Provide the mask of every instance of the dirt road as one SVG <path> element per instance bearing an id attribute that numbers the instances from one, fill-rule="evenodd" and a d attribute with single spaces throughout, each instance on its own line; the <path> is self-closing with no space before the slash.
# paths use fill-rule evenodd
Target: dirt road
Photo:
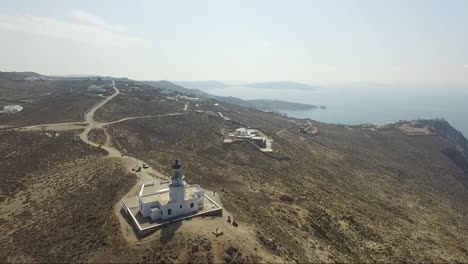
<path id="1" fill-rule="evenodd" d="M 112 146 L 112 138 L 105 126 L 134 119 L 183 115 L 191 114 L 188 110 L 189 103 L 186 103 L 183 109 L 185 111 L 160 115 L 150 116 L 130 117 L 108 122 L 99 122 L 94 119 L 94 116 L 97 111 L 120 93 L 114 82 L 111 83 L 115 93 L 93 106 L 85 113 L 84 122 L 77 122 L 50 124 L 42 124 L 34 126 L 19 128 L 18 131 L 40 130 L 69 130 L 80 131 L 79 138 L 85 143 L 95 148 L 100 148 L 106 150 L 113 161 L 117 161 L 123 164 L 128 171 L 130 172 L 138 166 L 142 166 L 143 161 L 133 157 L 125 156 L 117 149 Z M 237 228 L 226 222 L 225 218 L 199 218 L 172 227 L 177 233 L 187 237 L 203 235 L 213 243 L 214 262 L 222 262 L 224 254 L 224 250 L 234 241 L 240 246 L 243 252 L 248 252 L 255 248 L 255 254 L 261 256 L 269 262 L 273 262 L 267 251 L 263 250 L 262 246 L 256 238 L 255 230 L 250 226 L 242 224 Z M 121 203 L 120 201 L 113 205 L 114 212 L 120 224 L 120 228 L 126 241 L 133 245 L 141 246 L 150 241 L 166 236 L 167 232 L 159 231 L 154 235 L 149 236 L 142 240 L 134 234 L 133 229 L 121 215 Z M 139 177 L 136 183 L 124 197 L 131 197 L 135 198 L 142 184 L 162 180 L 168 180 L 169 177 L 151 168 L 147 168 L 135 173 Z M 90 130 L 103 128 L 106 138 L 102 146 L 92 141 L 89 136 Z M 219 237 L 214 235 L 212 232 L 218 229 L 225 234 Z M 234 218 L 228 211 L 224 210 L 224 214 Z M 88 163 L 84 163 L 82 169 L 86 170 Z M 219 194 L 213 197 L 219 202 Z M 207 190 L 205 191 L 211 194 L 211 191 Z M 109 182 L 113 179 L 109 177 Z"/>
<path id="2" fill-rule="evenodd" d="M 93 142 L 89 140 L 88 135 L 91 130 L 97 128 L 101 128 L 109 124 L 111 124 L 139 118 L 149 118 L 154 116 L 132 117 L 110 122 L 105 123 L 94 121 L 94 115 L 96 111 L 119 94 L 120 92 L 115 85 L 115 81 L 112 81 L 112 86 L 115 91 L 115 93 L 108 97 L 104 100 L 94 106 L 86 113 L 85 117 L 85 121 L 87 125 L 83 132 L 79 135 L 81 140 L 87 144 L 95 147 L 99 147 L 107 151 L 109 157 L 114 157 L 121 158 L 124 163 L 129 170 L 138 166 L 143 166 L 141 165 L 145 162 L 138 159 L 129 156 L 125 156 L 118 150 L 110 145 L 111 140 L 110 136 L 107 132 L 106 135 L 107 137 L 105 145 L 100 145 Z M 140 180 L 156 177 L 156 178 L 167 179 L 167 176 L 165 176 L 161 173 L 151 168 L 147 168 L 140 172 Z M 179 113 L 175 113 L 174 115 Z"/>
<path id="3" fill-rule="evenodd" d="M 99 147 L 107 151 L 109 157 L 120 158 L 128 170 L 130 171 L 138 166 L 141 166 L 145 162 L 132 157 L 125 156 L 117 149 L 111 146 L 112 141 L 109 134 L 104 128 L 104 130 L 107 137 L 105 145 L 100 145 L 90 140 L 88 136 L 89 132 L 93 129 L 99 128 L 103 128 L 107 125 L 122 122 L 129 120 L 136 119 L 166 116 L 183 115 L 189 113 L 174 113 L 162 115 L 149 116 L 131 117 L 109 122 L 99 122 L 94 119 L 94 113 L 108 102 L 120 94 L 120 92 L 115 85 L 115 81 L 112 81 L 112 87 L 115 92 L 111 95 L 93 106 L 85 113 L 84 122 L 72 122 L 48 124 L 42 124 L 18 128 L 14 128 L 15 130 L 20 131 L 51 130 L 55 131 L 74 130 L 85 129 L 79 134 L 79 138 L 85 143 L 94 147 Z M 167 179 L 168 177 L 157 171 L 151 168 L 147 168 L 139 173 L 139 180 L 147 180 L 154 178 Z"/>

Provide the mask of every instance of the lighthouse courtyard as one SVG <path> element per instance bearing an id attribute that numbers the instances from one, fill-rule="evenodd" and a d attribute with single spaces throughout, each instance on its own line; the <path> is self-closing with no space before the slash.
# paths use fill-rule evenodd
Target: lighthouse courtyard
<path id="1" fill-rule="evenodd" d="M 184 180 L 181 166 L 177 161 L 172 167 L 172 172 L 171 179 L 167 182 L 153 181 L 142 185 L 137 196 L 122 199 L 121 203 L 121 207 L 127 219 L 141 236 L 170 223 L 199 216 L 222 216 L 222 207 L 216 202 L 198 185 L 189 185 Z"/>

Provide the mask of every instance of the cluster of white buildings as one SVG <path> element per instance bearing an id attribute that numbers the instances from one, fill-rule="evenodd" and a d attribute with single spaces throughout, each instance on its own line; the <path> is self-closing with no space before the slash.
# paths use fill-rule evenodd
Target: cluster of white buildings
<path id="1" fill-rule="evenodd" d="M 5 113 L 15 113 L 19 112 L 23 110 L 23 106 L 19 105 L 8 105 L 3 107 L 3 111 L 0 112 Z"/>
<path id="2" fill-rule="evenodd" d="M 181 96 L 176 96 L 181 99 L 188 100 L 196 102 L 200 101 L 200 98 L 196 97 L 190 97 L 186 95 L 179 95 Z"/>
<path id="3" fill-rule="evenodd" d="M 202 100 L 201 98 L 197 97 L 193 97 L 183 94 L 179 93 L 179 92 L 171 90 L 161 89 L 160 92 L 161 94 L 165 95 L 167 100 L 179 101 L 179 99 L 184 100 L 188 100 L 194 102 L 198 102 Z"/>
<path id="4" fill-rule="evenodd" d="M 162 94 L 167 95 L 173 95 L 174 93 L 174 92 L 170 90 L 163 89 L 159 92 Z"/>

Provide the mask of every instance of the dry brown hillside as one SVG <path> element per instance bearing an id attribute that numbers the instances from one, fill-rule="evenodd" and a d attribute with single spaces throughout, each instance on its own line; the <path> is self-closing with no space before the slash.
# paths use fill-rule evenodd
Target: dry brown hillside
<path id="1" fill-rule="evenodd" d="M 254 224 L 258 239 L 270 247 L 272 253 L 298 262 L 321 261 L 348 262 L 379 261 L 391 262 L 395 261 L 434 262 L 466 260 L 467 254 L 466 244 L 468 237 L 467 221 L 468 181 L 462 170 L 442 152 L 452 144 L 439 137 L 409 137 L 396 130 L 374 132 L 370 131 L 350 131 L 341 126 L 314 123 L 322 133 L 318 136 L 302 136 L 292 128 L 283 131 L 279 136 L 273 133 L 275 144 L 291 160 L 276 160 L 260 152 L 248 143 L 222 145 L 217 131 L 223 123 L 222 119 L 199 114 L 191 114 L 186 116 L 129 121 L 110 126 L 114 144 L 128 154 L 142 158 L 160 170 L 165 170 L 174 156 L 185 162 L 189 180 L 220 191 L 225 207 L 244 222 Z M 288 122 L 271 119 L 274 125 L 263 127 L 268 131 L 278 130 L 278 126 L 288 127 Z M 259 123 L 269 118 L 261 116 Z M 248 118 L 255 119 L 251 112 Z"/>
<path id="2" fill-rule="evenodd" d="M 86 144 L 74 136 L 78 131 L 16 130 L 6 129 L 0 130 L 0 193 L 0 262 L 158 262 L 162 263 L 201 262 L 251 263 L 260 262 L 468 262 L 468 175 L 467 142 L 445 121 L 434 121 L 430 124 L 436 136 L 408 136 L 395 126 L 378 129 L 360 126 L 343 126 L 291 118 L 226 104 L 215 106 L 213 100 L 167 99 L 160 90 L 127 82 L 115 82 L 121 93 L 95 113 L 97 121 L 113 121 L 131 117 L 146 117 L 109 124 L 91 132 L 90 138 L 100 144 L 107 143 L 124 154 L 145 161 L 156 170 L 168 176 L 171 162 L 176 158 L 183 161 L 187 181 L 216 192 L 226 210 L 224 218 L 200 218 L 172 224 L 159 231 L 144 237 L 136 237 L 116 209 L 120 199 L 134 187 L 140 176 L 128 170 L 129 166 L 118 157 L 106 157 L 106 151 Z M 258 127 L 274 140 L 272 154 L 261 153 L 252 143 L 244 142 L 221 144 L 221 136 L 227 131 L 240 126 Z M 233 217 L 241 224 L 238 228 L 224 225 L 227 214 Z M 310 125 L 317 129 L 317 134 L 299 133 L 300 127 Z M 225 237 L 216 238 L 211 232 L 217 227 L 223 227 Z M 221 112 L 229 121 L 216 114 L 205 111 Z M 57 107 L 53 102 L 45 107 Z"/>
<path id="3" fill-rule="evenodd" d="M 23 75 L 0 72 L 0 110 L 3 110 L 4 105 L 18 104 L 23 106 L 24 110 L 14 114 L 4 115 L 0 114 L 0 126 L 20 126 L 50 123 L 81 121 L 85 112 L 103 98 L 87 92 L 87 88 L 91 85 L 98 83 L 105 84 L 105 81 L 97 82 L 99 81 L 85 79 L 81 80 L 69 79 L 41 79 L 32 81 L 25 79 L 30 75 Z"/>

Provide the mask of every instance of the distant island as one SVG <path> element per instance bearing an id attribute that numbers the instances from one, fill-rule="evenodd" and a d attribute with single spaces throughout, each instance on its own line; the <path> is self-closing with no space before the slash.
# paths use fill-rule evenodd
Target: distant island
<path id="1" fill-rule="evenodd" d="M 285 81 L 281 82 L 266 82 L 252 83 L 244 85 L 244 86 L 252 88 L 269 89 L 275 89 L 294 90 L 313 90 L 318 88 L 317 86 L 313 86 L 306 84 L 296 82 L 292 82 Z"/>
<path id="2" fill-rule="evenodd" d="M 170 81 L 173 83 L 183 87 L 191 89 L 204 90 L 216 89 L 241 86 L 244 87 L 262 89 L 272 89 L 295 90 L 313 90 L 318 88 L 318 86 L 313 86 L 306 84 L 295 82 L 288 81 L 270 82 L 262 82 L 239 84 L 233 85 L 214 80 L 209 80 L 205 81 Z"/>
<path id="3" fill-rule="evenodd" d="M 319 108 L 317 106 L 313 105 L 300 103 L 292 102 L 277 100 L 267 100 L 259 99 L 257 100 L 246 100 L 246 102 L 252 104 L 255 108 L 266 111 L 271 111 L 292 110 L 306 110 Z"/>

